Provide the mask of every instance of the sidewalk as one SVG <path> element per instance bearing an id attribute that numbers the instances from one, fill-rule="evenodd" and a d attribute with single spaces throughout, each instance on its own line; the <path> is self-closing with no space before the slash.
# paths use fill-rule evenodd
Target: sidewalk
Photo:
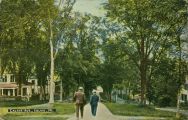
<path id="1" fill-rule="evenodd" d="M 3 120 L 5 119 L 2 119 L 0 116 L 0 120 Z"/>
<path id="2" fill-rule="evenodd" d="M 106 106 L 101 103 L 99 103 L 98 108 L 97 115 L 96 117 L 92 117 L 91 113 L 90 106 L 89 104 L 86 105 L 84 109 L 84 116 L 83 120 L 157 120 L 166 119 L 164 118 L 151 117 L 139 116 L 118 116 L 114 115 L 108 110 Z M 74 114 L 67 120 L 76 120 L 76 115 Z"/>
<path id="3" fill-rule="evenodd" d="M 99 103 L 96 117 L 94 118 L 97 120 L 115 120 L 115 115 L 114 117 L 111 113 L 103 104 Z M 93 118 L 91 114 L 90 106 L 88 103 L 84 108 L 84 120 L 92 120 Z M 76 114 L 74 114 L 67 120 L 76 120 Z"/>

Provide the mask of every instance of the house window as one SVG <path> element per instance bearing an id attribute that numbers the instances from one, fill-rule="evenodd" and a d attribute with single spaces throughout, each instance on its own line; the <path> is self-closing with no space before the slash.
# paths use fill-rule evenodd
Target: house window
<path id="1" fill-rule="evenodd" d="M 17 93 L 17 89 L 15 89 L 15 96 L 19 95 Z"/>
<path id="2" fill-rule="evenodd" d="M 3 89 L 3 95 L 8 96 L 8 90 L 7 89 Z"/>
<path id="3" fill-rule="evenodd" d="M 23 88 L 23 96 L 26 96 L 27 94 L 27 88 Z"/>
<path id="4" fill-rule="evenodd" d="M 13 75 L 11 75 L 10 80 L 10 82 L 15 82 L 15 76 Z"/>
<path id="5" fill-rule="evenodd" d="M 3 82 L 3 78 L 4 77 L 0 76 L 0 82 Z"/>
<path id="6" fill-rule="evenodd" d="M 13 96 L 13 89 L 8 89 L 8 96 Z"/>
<path id="7" fill-rule="evenodd" d="M 35 80 L 32 80 L 32 84 L 35 84 Z"/>
<path id="8" fill-rule="evenodd" d="M 34 94 L 34 89 L 32 89 L 32 94 Z"/>
<path id="9" fill-rule="evenodd" d="M 2 80 L 3 82 L 7 82 L 7 76 L 5 75 Z"/>
<path id="10" fill-rule="evenodd" d="M 181 97 L 184 102 L 188 101 L 187 100 L 187 95 L 185 94 L 181 94 Z"/>
<path id="11" fill-rule="evenodd" d="M 188 90 L 188 84 L 185 84 L 184 87 L 185 90 Z"/>

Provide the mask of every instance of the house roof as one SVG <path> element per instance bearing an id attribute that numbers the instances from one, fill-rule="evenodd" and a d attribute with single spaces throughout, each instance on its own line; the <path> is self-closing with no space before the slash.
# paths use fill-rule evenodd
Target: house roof
<path id="1" fill-rule="evenodd" d="M 6 83 L 0 82 L 0 89 L 3 88 L 18 88 L 18 84 L 14 83 Z M 22 87 L 31 86 L 35 84 L 27 82 L 26 84 L 22 84 Z"/>
<path id="2" fill-rule="evenodd" d="M 15 83 L 0 83 L 0 89 L 3 88 L 18 88 L 18 85 Z"/>

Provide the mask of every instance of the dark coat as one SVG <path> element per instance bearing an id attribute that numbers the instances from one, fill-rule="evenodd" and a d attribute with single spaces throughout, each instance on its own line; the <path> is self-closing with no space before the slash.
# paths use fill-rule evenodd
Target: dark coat
<path id="1" fill-rule="evenodd" d="M 93 105 L 97 105 L 99 101 L 99 96 L 98 96 L 95 94 L 91 96 L 90 100 L 90 104 Z"/>

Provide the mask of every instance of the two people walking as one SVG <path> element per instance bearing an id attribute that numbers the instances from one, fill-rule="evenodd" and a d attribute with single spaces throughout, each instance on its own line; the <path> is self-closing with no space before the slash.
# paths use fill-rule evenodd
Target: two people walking
<path id="1" fill-rule="evenodd" d="M 84 107 L 86 104 L 86 99 L 83 89 L 83 87 L 79 87 L 77 92 L 75 92 L 73 99 L 75 103 L 76 109 L 76 116 L 77 120 L 79 120 L 79 113 L 81 113 L 81 119 L 83 119 Z M 99 100 L 99 96 L 97 94 L 96 90 L 93 90 L 92 94 L 90 98 L 90 100 L 91 112 L 93 116 L 96 116 L 96 113 Z"/>

